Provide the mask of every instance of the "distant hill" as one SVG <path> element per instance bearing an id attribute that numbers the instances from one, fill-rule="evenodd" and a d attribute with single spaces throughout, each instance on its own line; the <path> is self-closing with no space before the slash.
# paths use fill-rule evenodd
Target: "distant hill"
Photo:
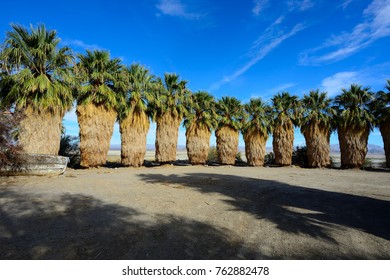
<path id="1" fill-rule="evenodd" d="M 384 148 L 378 145 L 370 144 L 368 144 L 368 153 L 371 154 L 384 154 Z M 330 145 L 330 152 L 333 153 L 339 153 L 340 151 L 340 149 L 339 144 L 334 144 Z"/>

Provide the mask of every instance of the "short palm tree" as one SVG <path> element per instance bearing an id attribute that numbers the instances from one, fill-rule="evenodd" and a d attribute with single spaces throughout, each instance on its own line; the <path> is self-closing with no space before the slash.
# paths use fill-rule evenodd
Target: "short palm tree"
<path id="1" fill-rule="evenodd" d="M 71 72 L 71 68 L 74 58 L 69 47 L 58 47 L 60 41 L 55 30 L 47 30 L 43 24 L 36 27 L 30 26 L 30 31 L 19 25 L 11 25 L 12 30 L 7 32 L 5 41 L 0 54 L 1 67 L 3 73 L 0 87 L 2 92 L 1 105 L 6 107 L 13 106 L 23 112 L 24 118 L 19 124 L 18 139 L 26 153 L 52 154 L 58 154 L 61 134 L 61 122 L 65 112 L 71 108 L 73 103 L 72 88 L 74 80 Z"/>
<path id="2" fill-rule="evenodd" d="M 370 109 L 370 104 L 373 99 L 373 94 L 370 92 L 368 87 L 363 87 L 360 85 L 352 84 L 349 90 L 346 89 L 342 89 L 342 94 L 336 96 L 334 101 L 336 112 L 336 117 L 341 156 L 341 168 L 359 168 L 363 165 L 367 152 L 367 145 L 369 133 L 372 129 L 373 125 L 374 117 Z"/>
<path id="3" fill-rule="evenodd" d="M 380 131 L 383 139 L 386 158 L 386 166 L 390 169 L 390 80 L 387 80 L 387 87 L 386 85 L 387 92 L 381 91 L 377 92 L 375 101 L 373 103 L 373 110 L 377 126 L 379 126 Z"/>
<path id="4" fill-rule="evenodd" d="M 236 157 L 238 150 L 239 131 L 241 127 L 242 119 L 243 115 L 243 111 L 241 102 L 237 99 L 233 97 L 222 97 L 222 99 L 218 101 L 216 107 L 217 107 L 218 125 L 216 130 L 217 146 L 218 160 L 220 164 L 234 165 Z"/>
<path id="5" fill-rule="evenodd" d="M 184 121 L 184 125 L 186 128 L 186 145 L 188 158 L 191 164 L 205 164 L 207 160 L 210 144 L 211 131 L 215 128 L 217 124 L 214 97 L 207 92 L 199 91 L 191 96 L 187 105 L 188 112 Z"/>
<path id="6" fill-rule="evenodd" d="M 178 136 L 178 131 L 182 120 L 186 112 L 185 102 L 189 97 L 189 92 L 186 87 L 187 81 L 183 80 L 179 81 L 179 74 L 164 73 L 164 82 L 160 77 L 155 81 L 154 85 L 152 102 L 150 104 L 151 115 L 157 126 L 156 131 L 155 150 L 155 158 L 158 163 L 169 163 L 176 160 L 176 155 Z"/>
<path id="7" fill-rule="evenodd" d="M 279 93 L 272 98 L 273 116 L 272 124 L 273 132 L 273 149 L 275 156 L 275 164 L 282 166 L 288 166 L 292 164 L 292 159 L 294 136 L 294 125 L 296 124 L 298 115 L 299 103 L 297 96 L 291 95 L 287 92 Z"/>
<path id="8" fill-rule="evenodd" d="M 309 91 L 309 95 L 304 95 L 302 102 L 302 114 L 300 121 L 301 131 L 305 138 L 307 147 L 308 165 L 310 167 L 327 167 L 331 165 L 330 156 L 330 135 L 333 123 L 334 109 L 330 106 L 332 101 L 330 98 L 327 98 L 327 92 L 319 92 L 319 90 Z"/>
<path id="9" fill-rule="evenodd" d="M 79 60 L 75 68 L 75 71 L 80 80 L 80 84 L 76 93 L 77 105 L 77 113 L 80 132 L 80 150 L 81 160 L 80 165 L 84 168 L 100 166 L 106 164 L 107 155 L 109 148 L 114 125 L 117 117 L 118 95 L 115 89 L 119 87 L 121 75 L 120 75 L 122 67 L 119 59 L 110 59 L 109 52 L 98 50 L 91 51 L 87 50 L 85 55 L 81 54 L 77 55 Z"/>
<path id="10" fill-rule="evenodd" d="M 271 131 L 271 125 L 270 127 L 271 117 L 271 107 L 269 106 L 259 98 L 255 98 L 250 100 L 250 102 L 244 105 L 244 110 L 246 116 L 243 123 L 242 130 L 244 138 L 245 146 L 245 152 L 247 160 L 247 164 L 251 166 L 263 166 L 266 149 L 266 142 Z"/>
<path id="11" fill-rule="evenodd" d="M 143 164 L 146 151 L 146 138 L 150 125 L 148 113 L 148 103 L 151 99 L 152 76 L 146 68 L 139 64 L 134 64 L 124 70 L 126 75 L 127 85 L 126 91 L 124 92 L 118 115 L 121 137 L 121 163 L 126 166 L 140 167 Z"/>

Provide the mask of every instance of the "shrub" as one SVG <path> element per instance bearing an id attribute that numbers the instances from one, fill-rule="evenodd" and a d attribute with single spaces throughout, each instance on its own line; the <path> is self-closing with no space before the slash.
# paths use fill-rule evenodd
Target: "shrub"
<path id="1" fill-rule="evenodd" d="M 22 148 L 17 141 L 16 137 L 17 135 L 17 128 L 22 118 L 22 114 L 18 112 L 11 112 L 7 110 L 0 110 L 0 167 L 7 165 L 18 165 L 22 160 L 20 155 Z"/>
<path id="2" fill-rule="evenodd" d="M 264 164 L 274 164 L 275 162 L 275 154 L 273 152 L 269 152 L 271 153 L 266 154 L 264 158 Z"/>
<path id="3" fill-rule="evenodd" d="M 79 166 L 80 162 L 80 158 L 79 141 L 78 137 L 62 134 L 60 142 L 60 146 L 59 155 L 69 157 L 70 161 L 69 160 L 68 166 L 73 167 Z"/>
<path id="4" fill-rule="evenodd" d="M 218 157 L 217 148 L 214 146 L 212 146 L 209 148 L 208 157 L 207 161 L 211 163 L 212 163 L 218 162 Z"/>
<path id="5" fill-rule="evenodd" d="M 303 167 L 307 167 L 308 165 L 307 147 L 306 146 L 302 146 L 302 147 L 297 146 L 294 150 L 293 152 L 292 161 L 293 165 L 297 165 Z"/>

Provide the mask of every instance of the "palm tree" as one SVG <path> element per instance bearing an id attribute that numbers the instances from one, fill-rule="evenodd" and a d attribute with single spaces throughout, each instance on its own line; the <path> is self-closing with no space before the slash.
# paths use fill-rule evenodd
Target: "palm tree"
<path id="1" fill-rule="evenodd" d="M 71 108 L 73 103 L 72 88 L 74 80 L 70 68 L 74 58 L 69 47 L 58 48 L 60 40 L 57 36 L 57 32 L 53 30 L 47 30 L 43 24 L 36 27 L 30 26 L 30 31 L 19 25 L 11 24 L 12 30 L 7 32 L 4 44 L 0 54 L 1 67 L 3 72 L 0 87 L 2 92 L 0 100 L 3 107 L 15 106 L 17 110 L 23 112 L 24 118 L 19 124 L 18 139 L 25 153 L 58 154 L 61 134 L 61 122 L 65 112 Z"/>
<path id="2" fill-rule="evenodd" d="M 119 59 L 111 59 L 108 52 L 99 50 L 91 51 L 87 50 L 85 55 L 78 54 L 79 61 L 75 67 L 75 71 L 81 81 L 77 93 L 77 107 L 76 111 L 80 130 L 80 149 L 81 159 L 80 166 L 86 168 L 99 166 L 105 164 L 115 121 L 117 117 L 118 95 L 114 89 L 120 87 L 120 75 L 122 66 Z"/>
<path id="3" fill-rule="evenodd" d="M 269 133 L 271 132 L 271 128 L 270 124 L 271 120 L 271 107 L 262 101 L 261 98 L 255 98 L 251 99 L 249 103 L 244 105 L 244 109 L 246 114 L 243 125 L 242 130 L 244 138 L 245 146 L 245 152 L 247 160 L 247 164 L 251 166 L 263 166 L 266 148 L 266 142 L 268 138 Z"/>
<path id="4" fill-rule="evenodd" d="M 342 89 L 342 94 L 336 96 L 335 101 L 336 117 L 338 129 L 338 133 L 341 155 L 341 168 L 359 168 L 363 165 L 367 152 L 367 143 L 370 130 L 372 130 L 374 117 L 370 110 L 370 104 L 373 99 L 373 96 L 368 87 L 363 88 L 361 85 L 352 84 L 349 90 L 345 89 Z"/>
<path id="5" fill-rule="evenodd" d="M 217 146 L 218 159 L 220 164 L 226 164 L 231 165 L 235 164 L 235 161 L 238 150 L 238 143 L 239 131 L 241 127 L 243 112 L 241 102 L 237 99 L 233 97 L 221 97 L 223 98 L 217 102 L 218 126 L 216 130 Z"/>
<path id="6" fill-rule="evenodd" d="M 165 73 L 163 82 L 159 77 L 154 84 L 153 96 L 153 100 L 150 104 L 152 118 L 156 121 L 157 125 L 156 131 L 155 150 L 156 148 L 155 157 L 156 161 L 160 163 L 168 163 L 176 160 L 176 155 L 178 136 L 178 132 L 181 121 L 186 113 L 185 102 L 189 97 L 189 92 L 186 88 L 187 81 L 183 80 L 179 82 L 179 75 L 175 74 Z"/>
<path id="7" fill-rule="evenodd" d="M 309 95 L 304 95 L 302 101 L 302 106 L 303 112 L 300 121 L 301 131 L 305 138 L 307 147 L 308 165 L 310 167 L 327 167 L 331 165 L 330 156 L 330 135 L 332 127 L 334 113 L 334 109 L 330 107 L 332 101 L 327 97 L 327 92 L 319 92 L 319 90 L 309 91 Z"/>
<path id="8" fill-rule="evenodd" d="M 294 123 L 296 125 L 299 106 L 299 104 L 297 96 L 291 95 L 287 92 L 282 92 L 281 94 L 279 93 L 272 98 L 273 112 L 273 118 L 272 122 L 273 132 L 273 149 L 275 156 L 275 164 L 282 166 L 287 166 L 292 164 L 292 159 L 294 136 Z"/>
<path id="9" fill-rule="evenodd" d="M 187 106 L 188 113 L 185 118 L 184 125 L 186 128 L 186 145 L 188 158 L 191 164 L 205 164 L 207 161 L 210 143 L 211 131 L 215 128 L 217 124 L 215 108 L 215 102 L 213 96 L 206 92 L 198 91 L 191 96 Z"/>
<path id="10" fill-rule="evenodd" d="M 125 69 L 126 77 L 128 83 L 128 87 L 123 97 L 123 101 L 121 104 L 118 117 L 119 121 L 121 137 L 121 163 L 126 166 L 140 167 L 143 164 L 146 151 L 146 138 L 150 125 L 147 105 L 151 98 L 151 88 L 153 76 L 149 72 L 149 70 L 139 64 L 134 64 Z"/>
<path id="11" fill-rule="evenodd" d="M 376 93 L 376 98 L 372 105 L 376 123 L 379 127 L 382 137 L 384 144 L 385 153 L 386 157 L 386 166 L 390 169 L 390 80 L 387 80 L 387 84 L 386 88 L 388 92 L 380 91 Z"/>

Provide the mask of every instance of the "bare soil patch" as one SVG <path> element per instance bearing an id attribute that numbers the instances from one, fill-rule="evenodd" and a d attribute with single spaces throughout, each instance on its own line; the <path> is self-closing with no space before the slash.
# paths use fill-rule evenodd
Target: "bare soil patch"
<path id="1" fill-rule="evenodd" d="M 79 170 L 68 170 L 64 175 L 57 177 L 0 177 L 0 259 L 390 259 L 390 173 L 353 170 L 305 169 L 291 167 L 279 168 L 180 166 L 169 165 L 157 167 Z"/>

